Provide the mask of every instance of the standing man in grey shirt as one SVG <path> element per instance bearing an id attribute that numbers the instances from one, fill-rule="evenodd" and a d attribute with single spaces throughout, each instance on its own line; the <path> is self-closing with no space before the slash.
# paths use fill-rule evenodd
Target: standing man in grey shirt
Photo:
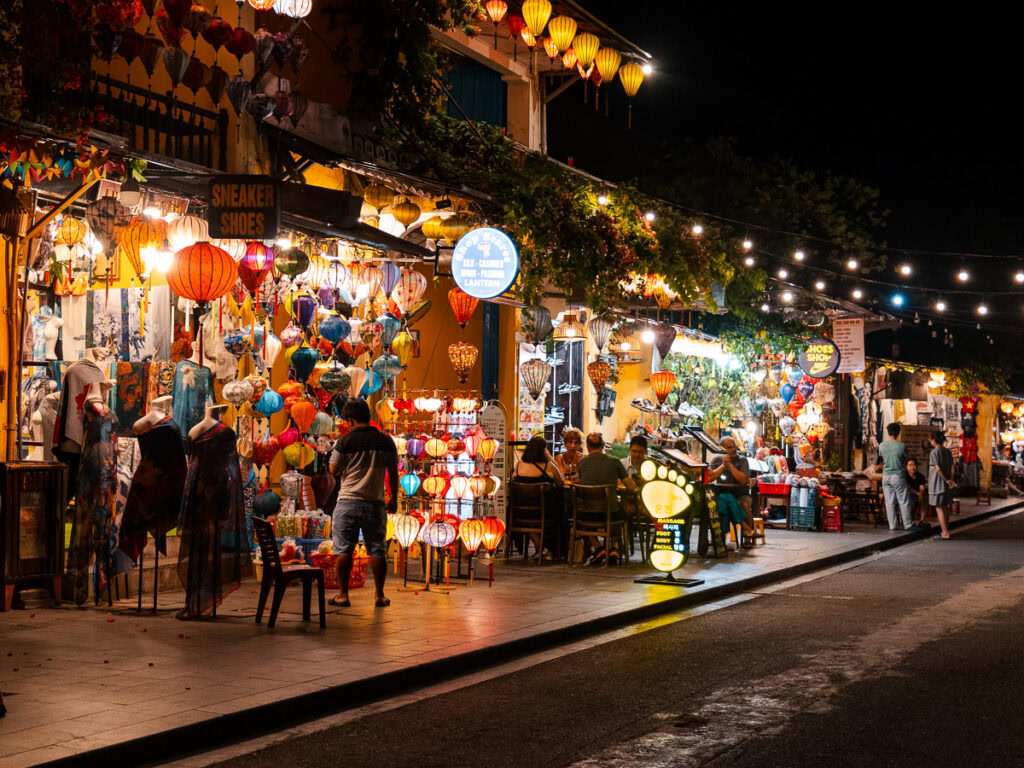
<path id="1" fill-rule="evenodd" d="M 359 539 L 360 529 L 368 552 L 375 585 L 375 606 L 384 608 L 390 604 L 383 591 L 387 571 L 385 539 L 387 518 L 385 513 L 397 511 L 398 483 L 397 450 L 393 440 L 370 424 L 370 408 L 364 400 L 350 399 L 343 405 L 342 416 L 351 430 L 336 442 L 330 458 L 330 470 L 339 480 L 338 500 L 332 518 L 333 553 L 338 556 L 337 565 L 339 593 L 329 601 L 332 606 L 349 607 L 348 587 L 352 566 L 352 556 Z M 389 501 L 385 502 L 385 483 L 390 491 Z"/>
<path id="2" fill-rule="evenodd" d="M 899 439 L 902 426 L 898 423 L 890 423 L 887 427 L 888 438 L 878 447 L 879 460 L 876 465 L 876 470 L 882 470 L 882 487 L 888 522 L 891 531 L 897 530 L 897 524 L 901 522 L 904 529 L 910 531 L 921 530 L 912 520 L 912 503 L 909 487 L 904 474 L 907 457 L 906 445 Z"/>

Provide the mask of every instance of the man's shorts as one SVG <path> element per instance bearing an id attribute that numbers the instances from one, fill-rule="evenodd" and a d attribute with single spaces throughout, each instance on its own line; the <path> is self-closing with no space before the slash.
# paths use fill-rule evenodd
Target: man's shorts
<path id="1" fill-rule="evenodd" d="M 352 555 L 359 540 L 361 530 L 369 557 L 386 557 L 385 541 L 387 518 L 384 503 L 353 499 L 339 499 L 332 517 L 332 531 L 333 551 L 334 555 Z"/>

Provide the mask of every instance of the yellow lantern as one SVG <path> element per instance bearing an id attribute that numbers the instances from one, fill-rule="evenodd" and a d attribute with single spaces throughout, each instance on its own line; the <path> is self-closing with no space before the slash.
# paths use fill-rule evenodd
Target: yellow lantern
<path id="1" fill-rule="evenodd" d="M 447 443 L 445 440 L 435 437 L 427 441 L 425 448 L 426 453 L 431 457 L 437 459 L 446 456 L 448 452 L 447 447 Z"/>
<path id="2" fill-rule="evenodd" d="M 601 76 L 603 82 L 611 82 L 614 78 L 619 68 L 621 57 L 620 53 L 616 49 L 606 47 L 601 49 L 596 53 L 595 62 L 597 69 Z"/>
<path id="3" fill-rule="evenodd" d="M 377 210 L 379 214 L 382 209 L 393 202 L 395 195 L 395 191 L 382 184 L 375 183 L 369 185 L 365 188 L 363 197 L 366 202 Z"/>
<path id="4" fill-rule="evenodd" d="M 414 347 L 414 340 L 408 332 L 403 330 L 396 336 L 392 342 L 392 350 L 398 358 L 401 366 L 406 368 L 413 355 Z"/>
<path id="5" fill-rule="evenodd" d="M 593 63 L 600 46 L 600 41 L 598 37 L 590 33 L 581 33 L 575 37 L 572 46 L 575 52 L 578 64 L 584 71 L 589 69 Z"/>
<path id="6" fill-rule="evenodd" d="M 397 414 L 391 407 L 391 398 L 387 398 L 379 401 L 376 407 L 378 417 L 382 423 L 387 424 L 393 421 Z"/>
<path id="7" fill-rule="evenodd" d="M 438 240 L 442 238 L 442 220 L 437 215 L 423 222 L 421 229 L 424 237 L 430 240 Z"/>
<path id="8" fill-rule="evenodd" d="M 125 255 L 136 273 L 141 279 L 146 270 L 144 251 L 154 251 L 161 247 L 165 238 L 165 225 L 159 220 L 152 222 L 141 217 L 121 231 L 119 237 L 119 243 Z"/>
<path id="9" fill-rule="evenodd" d="M 71 216 L 64 216 L 59 227 L 57 235 L 57 240 L 58 244 L 64 244 L 70 246 L 76 245 L 83 240 L 87 232 L 87 223 Z"/>
<path id="10" fill-rule="evenodd" d="M 450 245 L 455 245 L 461 237 L 469 231 L 470 225 L 467 219 L 461 214 L 455 214 L 455 215 L 443 220 L 441 226 L 441 235 Z"/>
<path id="11" fill-rule="evenodd" d="M 643 68 L 634 61 L 629 61 L 618 70 L 619 78 L 628 97 L 631 98 L 635 96 L 644 78 Z"/>
<path id="12" fill-rule="evenodd" d="M 407 440 L 400 436 L 391 436 L 396 446 L 396 451 L 399 456 L 403 456 L 406 454 Z"/>
<path id="13" fill-rule="evenodd" d="M 548 0 L 526 0 L 523 4 L 522 11 L 522 15 L 530 32 L 535 37 L 540 37 L 543 32 L 552 12 L 552 3 Z"/>
<path id="14" fill-rule="evenodd" d="M 392 214 L 394 218 L 406 228 L 412 225 L 419 217 L 421 213 L 421 208 L 407 199 L 395 204 L 392 209 Z"/>
<path id="15" fill-rule="evenodd" d="M 1004 414 L 1009 414 L 1013 411 L 1014 407 L 1014 402 L 1007 400 L 1002 400 L 999 406 L 1000 411 Z"/>
<path id="16" fill-rule="evenodd" d="M 318 291 L 328 276 L 331 269 L 331 263 L 319 253 L 314 252 L 309 259 L 309 266 L 303 275 L 304 278 L 312 290 Z"/>
<path id="17" fill-rule="evenodd" d="M 564 52 L 571 46 L 576 35 L 577 27 L 575 20 L 567 16 L 559 16 L 550 20 L 548 27 L 548 32 L 557 47 L 559 53 Z"/>

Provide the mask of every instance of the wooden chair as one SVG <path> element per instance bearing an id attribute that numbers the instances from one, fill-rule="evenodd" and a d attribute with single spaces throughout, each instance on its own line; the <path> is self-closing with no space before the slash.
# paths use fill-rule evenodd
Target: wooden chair
<path id="1" fill-rule="evenodd" d="M 766 545 L 765 528 L 765 522 L 762 517 L 756 516 L 753 519 L 753 535 L 748 535 L 742 534 L 742 525 L 734 523 L 731 527 L 729 535 L 731 540 L 735 543 L 739 540 L 738 548 L 755 547 L 760 539 L 761 545 Z"/>
<path id="2" fill-rule="evenodd" d="M 262 556 L 262 576 L 259 599 L 255 622 L 261 623 L 266 603 L 272 587 L 274 592 L 267 628 L 274 627 L 284 593 L 288 586 L 295 580 L 301 580 L 303 591 L 303 621 L 311 621 L 311 590 L 313 581 L 317 581 L 319 604 L 320 626 L 326 627 L 326 607 L 324 577 L 324 570 L 303 565 L 282 567 L 272 526 L 266 520 L 254 517 L 253 522 L 254 533 Z"/>
<path id="3" fill-rule="evenodd" d="M 618 510 L 616 490 L 613 486 L 596 486 L 572 485 L 572 523 L 569 544 L 569 564 L 572 565 L 574 544 L 578 540 L 595 536 L 603 537 L 606 553 L 610 551 L 610 546 L 613 536 L 617 534 L 623 547 L 627 545 L 628 521 L 620 512 L 611 510 Z M 627 551 L 619 552 L 619 562 L 624 563 L 628 560 Z M 604 562 L 605 567 L 609 565 L 607 555 Z"/>
<path id="4" fill-rule="evenodd" d="M 539 543 L 539 549 L 536 554 L 538 564 L 543 563 L 543 554 L 545 533 L 555 527 L 558 541 L 557 549 L 561 550 L 561 532 L 554 517 L 548 514 L 546 507 L 546 496 L 550 487 L 545 483 L 524 483 L 512 481 L 509 484 L 508 523 L 506 536 L 505 555 L 506 559 L 510 558 L 513 544 L 512 534 L 524 534 L 523 552 L 524 560 L 529 558 L 529 537 L 535 534 Z"/>

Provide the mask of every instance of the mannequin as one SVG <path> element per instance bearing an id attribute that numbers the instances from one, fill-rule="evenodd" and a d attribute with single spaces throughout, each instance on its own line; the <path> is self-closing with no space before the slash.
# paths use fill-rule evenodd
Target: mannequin
<path id="1" fill-rule="evenodd" d="M 117 483 L 116 419 L 108 404 L 109 396 L 115 382 L 103 378 L 90 383 L 86 390 L 83 407 L 83 435 L 68 560 L 68 570 L 71 576 L 76 604 L 82 607 L 88 594 L 88 569 L 93 552 L 97 554 L 99 566 L 106 571 L 108 584 L 110 571 L 110 550 L 108 544 L 112 530 Z M 96 588 L 94 598 L 98 604 L 99 594 Z M 108 588 L 108 602 L 113 603 Z"/>
<path id="2" fill-rule="evenodd" d="M 45 322 L 43 333 L 43 338 L 45 346 L 45 361 L 53 361 L 59 359 L 56 352 L 56 347 L 60 334 L 60 330 L 64 323 L 62 319 L 54 315 Z"/>
<path id="3" fill-rule="evenodd" d="M 156 564 L 153 571 L 158 574 L 160 553 L 166 554 L 165 534 L 177 524 L 186 477 L 186 461 L 180 429 L 169 415 L 173 399 L 168 395 L 151 400 L 149 412 L 133 424 L 133 431 L 138 437 L 141 459 L 133 477 L 121 521 L 119 549 L 139 565 L 138 611 L 142 609 L 143 556 L 148 533 L 154 537 Z M 153 612 L 157 611 L 158 579 L 154 579 Z"/>
<path id="4" fill-rule="evenodd" d="M 203 410 L 212 393 L 212 373 L 210 369 L 200 365 L 198 344 L 192 343 L 192 357 L 176 363 L 173 388 L 173 416 L 183 433 L 187 433 L 203 419 Z"/>
<path id="5" fill-rule="evenodd" d="M 244 543 L 244 506 L 235 431 L 219 420 L 228 407 L 224 405 L 207 406 L 205 417 L 189 431 L 190 452 L 189 467 L 179 528 L 180 538 L 178 573 L 186 592 L 186 606 L 176 617 L 185 620 L 213 617 L 223 594 L 236 586 L 240 582 L 242 554 L 247 548 Z"/>
<path id="6" fill-rule="evenodd" d="M 106 358 L 107 350 L 101 347 L 87 349 L 82 359 L 70 365 L 64 375 L 52 438 L 53 442 L 53 451 L 57 459 L 68 465 L 68 499 L 74 496 L 77 485 L 77 476 L 84 435 L 84 395 L 93 383 L 107 380 L 98 362 Z"/>
<path id="7" fill-rule="evenodd" d="M 56 460 L 53 450 L 55 422 L 61 395 L 56 391 L 50 391 L 43 399 L 36 413 L 40 415 L 41 419 L 43 450 L 43 460 L 52 462 Z M 53 382 L 52 387 L 56 389 L 56 382 Z"/>

